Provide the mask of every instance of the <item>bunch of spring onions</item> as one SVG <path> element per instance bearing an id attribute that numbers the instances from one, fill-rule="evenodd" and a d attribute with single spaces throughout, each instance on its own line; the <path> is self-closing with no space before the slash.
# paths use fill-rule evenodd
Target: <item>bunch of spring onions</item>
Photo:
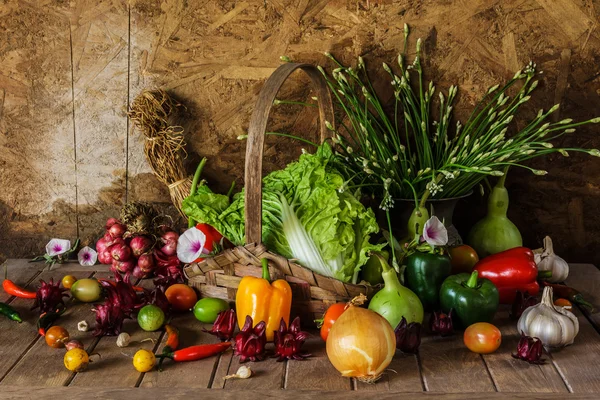
<path id="1" fill-rule="evenodd" d="M 458 89 L 452 85 L 446 94 L 437 92 L 432 82 L 424 83 L 421 59 L 421 39 L 417 41 L 415 58 L 412 64 L 406 65 L 406 53 L 409 30 L 405 24 L 404 51 L 398 58 L 398 75 L 385 63 L 382 68 L 390 75 L 395 97 L 393 116 L 386 112 L 367 75 L 363 59 L 359 56 L 357 68 L 345 67 L 327 54 L 338 66 L 330 75 L 320 68 L 346 117 L 338 125 L 341 130 L 336 132 L 337 151 L 341 157 L 338 168 L 345 171 L 348 179 L 341 189 L 357 189 L 380 200 L 380 208 L 388 210 L 394 207 L 394 199 L 415 199 L 415 206 L 423 206 L 428 197 L 449 198 L 469 194 L 487 175 L 502 176 L 509 165 L 528 169 L 537 175 L 545 175 L 547 171 L 534 169 L 522 164 L 525 160 L 556 152 L 568 157 L 569 151 L 585 152 L 594 156 L 600 156 L 598 149 L 555 148 L 552 141 L 566 134 L 574 132 L 576 127 L 590 123 L 600 123 L 600 117 L 581 122 L 564 119 L 556 123 L 545 122 L 560 106 L 555 104 L 549 111 L 542 110 L 519 131 L 511 123 L 522 105 L 528 102 L 538 83 L 535 63 L 530 62 L 526 68 L 516 73 L 503 87 L 493 86 L 476 106 L 464 125 L 459 121 L 453 122 L 453 105 Z M 439 115 L 435 119 L 431 110 L 439 107 Z"/>

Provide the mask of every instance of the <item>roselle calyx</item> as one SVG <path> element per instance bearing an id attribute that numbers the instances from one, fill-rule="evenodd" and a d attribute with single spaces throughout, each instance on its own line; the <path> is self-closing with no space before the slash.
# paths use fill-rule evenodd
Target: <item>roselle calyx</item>
<path id="1" fill-rule="evenodd" d="M 539 303 L 536 297 L 530 295 L 526 292 L 517 291 L 515 299 L 512 305 L 510 316 L 513 319 L 518 320 L 526 309 Z"/>
<path id="2" fill-rule="evenodd" d="M 543 345 L 542 341 L 538 338 L 526 336 L 522 331 L 521 333 L 521 337 L 518 343 L 517 348 L 517 353 L 512 355 L 512 357 L 518 359 L 526 361 L 532 364 L 544 364 L 545 360 L 541 358 L 543 351 Z"/>
<path id="3" fill-rule="evenodd" d="M 452 317 L 453 310 L 451 308 L 448 314 L 441 312 L 433 312 L 430 319 L 430 328 L 432 333 L 436 333 L 443 337 L 452 335 L 454 332 Z"/>
<path id="4" fill-rule="evenodd" d="M 220 312 L 217 317 L 210 331 L 205 329 L 203 331 L 216 336 L 222 341 L 227 341 L 232 339 L 236 324 L 236 314 L 234 310 L 230 309 L 229 310 Z"/>
<path id="5" fill-rule="evenodd" d="M 240 332 L 235 337 L 234 350 L 234 354 L 240 356 L 240 362 L 242 363 L 248 361 L 259 361 L 264 360 L 265 356 L 266 334 L 266 323 L 263 321 L 259 322 L 253 329 L 253 321 L 249 314 L 246 318 L 245 323 Z"/>
<path id="6" fill-rule="evenodd" d="M 288 328 L 283 318 L 281 320 L 279 329 L 274 332 L 274 340 L 275 352 L 274 357 L 278 357 L 277 361 L 292 360 L 302 360 L 310 356 L 310 354 L 301 352 L 301 347 L 309 335 L 307 332 L 301 331 L 300 324 L 300 318 L 296 317 L 292 322 Z"/>
<path id="7" fill-rule="evenodd" d="M 406 318 L 403 317 L 395 330 L 396 342 L 396 348 L 400 350 L 404 353 L 415 354 L 418 350 L 421 343 L 421 333 L 422 325 L 417 322 L 412 322 L 408 325 Z"/>
<path id="8" fill-rule="evenodd" d="M 36 301 L 33 308 L 39 307 L 40 314 L 56 310 L 57 308 L 64 307 L 65 305 L 63 297 L 69 297 L 65 292 L 68 289 L 62 289 L 59 287 L 60 281 L 54 283 L 53 278 L 52 278 L 47 282 L 40 280 L 40 285 L 36 293 Z"/>

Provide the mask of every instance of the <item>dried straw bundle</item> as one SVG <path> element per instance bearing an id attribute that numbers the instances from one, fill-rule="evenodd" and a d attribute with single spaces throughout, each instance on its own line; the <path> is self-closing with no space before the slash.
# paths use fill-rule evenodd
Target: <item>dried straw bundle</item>
<path id="1" fill-rule="evenodd" d="M 183 127 L 170 124 L 169 120 L 181 104 L 176 103 L 163 89 L 156 90 L 145 90 L 136 97 L 132 103 L 128 115 L 135 125 L 145 136 L 144 150 L 146 158 L 154 173 L 161 182 L 168 186 L 172 202 L 182 215 L 186 217 L 181 208 L 181 204 L 184 198 L 190 194 L 192 179 L 186 172 L 183 163 L 183 158 L 187 156 L 185 149 L 186 144 L 183 134 Z"/>

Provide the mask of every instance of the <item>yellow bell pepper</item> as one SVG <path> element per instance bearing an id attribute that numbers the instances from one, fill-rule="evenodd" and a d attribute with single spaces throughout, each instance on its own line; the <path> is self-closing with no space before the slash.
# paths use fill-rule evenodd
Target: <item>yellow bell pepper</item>
<path id="1" fill-rule="evenodd" d="M 242 328 L 248 315 L 252 317 L 254 327 L 263 320 L 266 324 L 266 333 L 267 341 L 273 341 L 275 331 L 279 328 L 282 317 L 288 326 L 291 308 L 292 293 L 291 288 L 287 281 L 280 279 L 270 283 L 270 278 L 267 259 L 262 258 L 262 278 L 258 278 L 250 276 L 244 277 L 239 284 L 236 296 L 236 305 L 238 324 L 240 329 Z"/>

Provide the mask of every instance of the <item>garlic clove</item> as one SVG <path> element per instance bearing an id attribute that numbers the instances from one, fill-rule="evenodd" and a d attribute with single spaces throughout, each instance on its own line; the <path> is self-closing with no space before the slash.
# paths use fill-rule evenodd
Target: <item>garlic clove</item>
<path id="1" fill-rule="evenodd" d="M 119 334 L 116 341 L 117 346 L 121 348 L 127 347 L 130 343 L 131 342 L 131 338 L 129 334 L 125 332 L 123 332 Z"/>
<path id="2" fill-rule="evenodd" d="M 569 266 L 566 261 L 554 253 L 553 247 L 553 243 L 550 237 L 546 236 L 544 239 L 544 247 L 542 252 L 540 254 L 539 249 L 535 251 L 534 256 L 539 271 L 551 271 L 552 276 L 546 279 L 547 281 L 555 283 L 558 282 L 563 282 L 568 277 L 569 271 Z"/>
<path id="3" fill-rule="evenodd" d="M 82 332 L 85 332 L 89 330 L 89 326 L 87 322 L 85 320 L 81 320 L 77 325 L 78 330 Z"/>

